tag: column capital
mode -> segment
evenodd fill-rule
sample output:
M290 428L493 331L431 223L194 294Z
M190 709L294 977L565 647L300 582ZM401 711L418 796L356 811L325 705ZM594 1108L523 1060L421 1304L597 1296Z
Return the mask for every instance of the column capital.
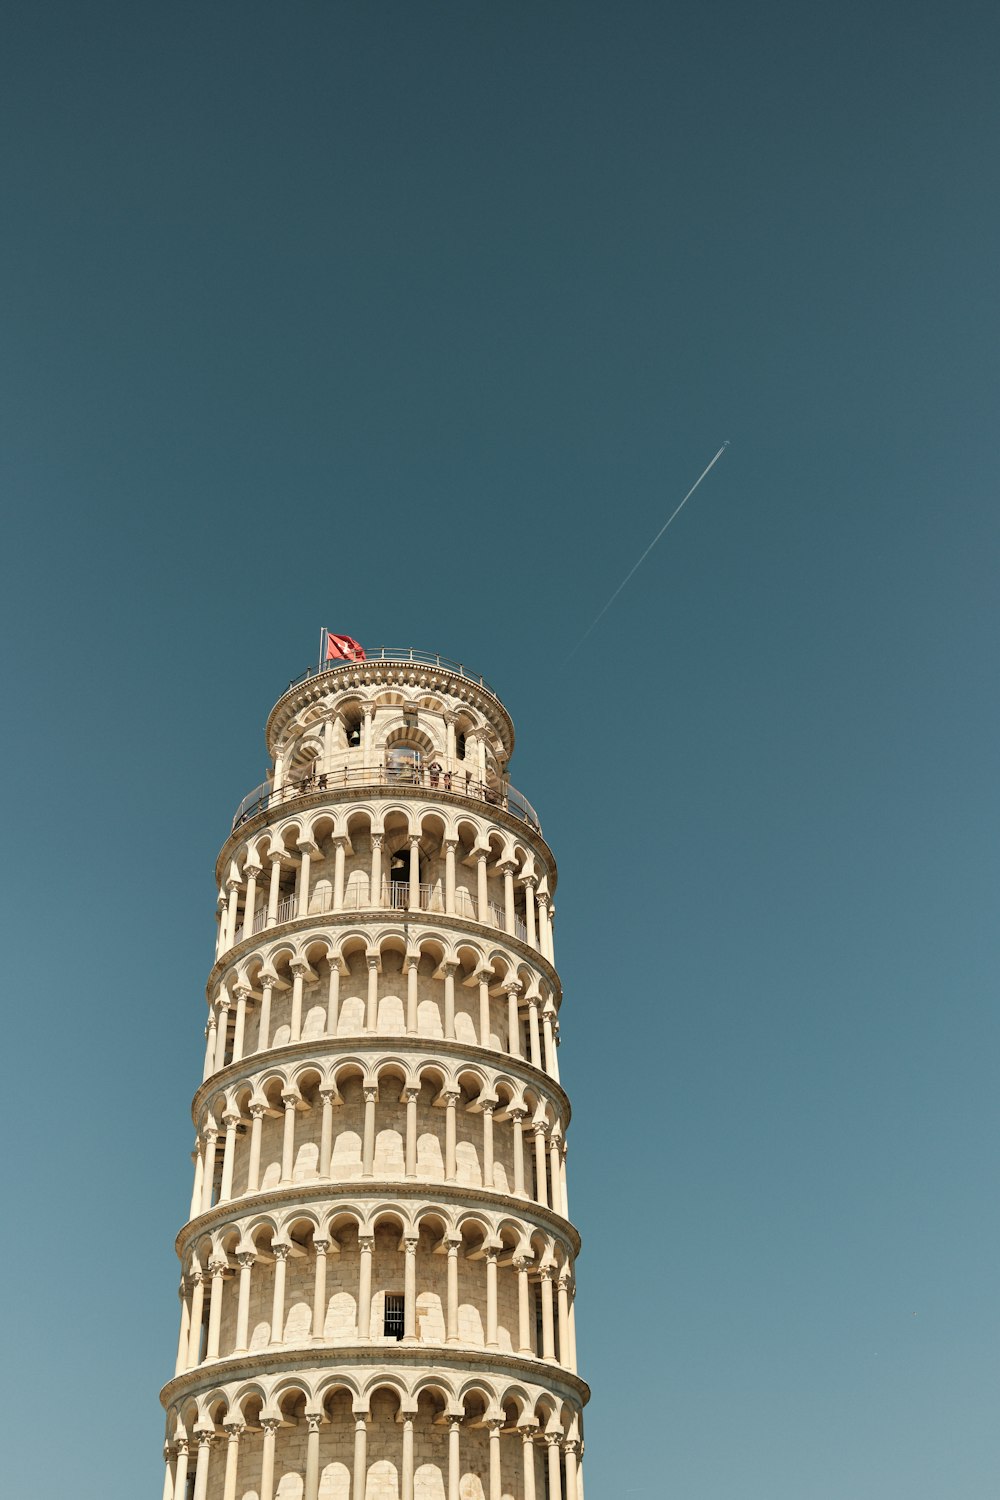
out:
M446 977L452 977L457 972L459 965L456 961L450 960L444 960L439 966L441 973Z
M404 1250L406 1254L416 1254L417 1249L419 1242L419 1235L415 1234L404 1234L403 1239Z
M521 1434L524 1442L532 1442L538 1433L539 1429L537 1422L527 1422L519 1425L517 1429Z
M555 1278L556 1267L550 1263L542 1263L539 1268L539 1274L541 1279L547 1281L553 1281Z
M541 1137L544 1139L548 1136L548 1124L544 1121L536 1121L532 1123L531 1129L532 1133L536 1138Z
M225 1419L222 1424L224 1430L231 1439L239 1440L245 1431L246 1426L245 1422L240 1419Z
M320 1425L323 1421L323 1416L322 1412L311 1412L307 1411L304 1413L308 1426L308 1430L310 1434L319 1432Z
M366 1103L373 1103L378 1101L378 1084L369 1084L363 1086L363 1095Z
M267 1105L259 1102L249 1104L248 1111L252 1119L257 1120L262 1119L267 1112Z
M224 1113L222 1118L227 1130L236 1128L241 1122L241 1116L239 1112L229 1111Z
M210 1144L218 1139L219 1131L218 1126L213 1123L205 1126L201 1132L205 1141Z
M504 860L498 864L499 871L505 876L514 874L518 867L516 861L510 860Z
M536 899L539 905L544 907L548 907L551 899L549 892L543 889L538 889L536 893Z
M513 1107L507 1112L512 1121L519 1123L524 1120L527 1114L527 1110L521 1107Z
M557 1447L561 1447L563 1442L563 1434L560 1432L544 1432L543 1437L546 1444L549 1448Z
M522 990L522 986L520 982L516 980L509 980L504 982L503 989L510 996L520 996Z
M421 841L422 835L421 833L411 833L407 835L410 848L418 847Z
M480 1109L483 1114L492 1116L495 1112L498 1106L499 1101L494 1098L480 1101Z
M340 1097L334 1087L323 1087L318 1092L320 1098L324 1104L336 1105Z
M496 976L493 970L489 968L481 968L476 971L475 977L481 983L489 984L495 981Z
M578 1440L574 1439L564 1439L562 1446L565 1453L577 1454L580 1450L580 1444Z
M489 1417L485 1419L484 1424L491 1434L498 1434L503 1427L505 1419L502 1417Z
M374 1251L374 1235L364 1234L366 1235L359 1235L358 1242L360 1252L370 1253Z
M373 832L371 835L371 845L373 849L380 849L383 847L384 835L380 832Z
M538 877L533 874L527 874L522 876L519 883L526 887L529 887L533 889L537 888L538 882Z
M262 873L262 867L254 863L247 863L244 868L244 874L255 879Z
M290 969L293 975L297 977L306 974L309 970L309 966L304 959L295 959L290 964Z
M223 1259L213 1258L208 1262L210 1276L213 1278L222 1277L229 1269L227 1262Z
M288 1089L282 1092L281 1097L286 1110L296 1108L301 1098L297 1090Z
M210 1448L215 1441L216 1435L214 1427L196 1425L194 1431L200 1448Z
M419 1099L420 1090L420 1086L405 1086L401 1093L401 1098L402 1102L407 1103L415 1102Z
M313 1243L314 1250L317 1256L325 1256L330 1247L331 1241L326 1238L314 1236Z
M228 993L223 993L218 999L216 1003L219 1011L225 1014L230 1010L232 1002Z
M271 1247L271 1251L276 1261L284 1262L288 1259L292 1248L290 1243L272 1243Z
M281 1425L281 1419L278 1417L268 1417L260 1416L260 1425L266 1435L274 1435Z
M233 993L236 999L245 1001L251 996L252 992L249 986L243 984L239 984L234 987Z
M534 1264L534 1256L516 1255L512 1259L512 1264L515 1270L521 1273L527 1274Z
M237 1253L236 1258L241 1269L249 1269L256 1263L256 1252L242 1251Z
M460 1091L456 1090L446 1089L442 1091L442 1097L445 1101L446 1105L450 1107L456 1107L461 1096Z

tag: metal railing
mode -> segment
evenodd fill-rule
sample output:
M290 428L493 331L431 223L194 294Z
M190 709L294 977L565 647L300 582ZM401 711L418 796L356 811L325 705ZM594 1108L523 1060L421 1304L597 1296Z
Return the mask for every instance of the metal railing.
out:
M374 907L366 884L349 885L345 891L341 910L347 911L380 910L411 911L409 881L382 881L381 901ZM421 883L419 887L419 911L446 914L445 894L440 884ZM479 920L476 903L468 890L460 886L455 889L455 915L475 921ZM332 891L326 887L317 902L315 893L310 900L308 916L328 915L333 909ZM276 926L296 919L296 897L292 894L283 898L277 905ZM500 905L490 902L488 907L490 924L501 933L506 930L505 911ZM258 934L267 927L267 908L262 906L254 915L253 934ZM528 941L526 924L515 914L514 935L523 942Z
M433 666L460 676L480 686L497 698L496 691L483 676L461 663L438 654L409 647L381 646L365 649L364 663L376 662L409 663ZM356 663L335 661L321 663L309 667L289 682L287 691L300 682L345 665L360 665Z
M490 785L477 779L471 771L434 769L425 765L381 765L374 767L343 767L337 770L293 778L275 791L268 782L261 784L243 798L236 811L232 825L233 831L260 812L321 791L355 788L369 790L374 788L416 786L433 791L445 791L473 801L501 808L541 832L537 814L527 799L509 784Z

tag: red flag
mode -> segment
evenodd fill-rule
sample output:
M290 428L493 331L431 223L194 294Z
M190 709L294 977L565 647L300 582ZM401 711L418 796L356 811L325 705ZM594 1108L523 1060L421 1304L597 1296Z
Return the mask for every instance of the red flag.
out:
M365 659L365 652L362 646L351 637L343 635L335 635L327 631L326 660L335 660L358 661Z

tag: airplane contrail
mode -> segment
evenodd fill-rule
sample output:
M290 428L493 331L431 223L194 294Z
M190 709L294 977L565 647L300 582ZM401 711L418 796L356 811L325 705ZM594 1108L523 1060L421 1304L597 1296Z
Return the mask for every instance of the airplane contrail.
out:
M726 440L639 558L594 619L566 658L568 662L593 630L671 524L720 458L730 443Z

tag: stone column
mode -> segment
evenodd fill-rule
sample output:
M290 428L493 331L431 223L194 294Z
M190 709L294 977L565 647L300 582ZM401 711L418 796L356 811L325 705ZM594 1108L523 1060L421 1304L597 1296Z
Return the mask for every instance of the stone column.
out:
M446 865L445 872L445 914L454 915L456 904L456 853L458 842L455 838L445 838L444 843Z
M228 1040L228 1019L231 1002L229 996L224 994L219 1000L217 1020L216 1039L215 1072L221 1071L225 1064L225 1056Z
M524 1424L519 1429L522 1437L523 1482L524 1500L536 1500L534 1440L537 1430L537 1426L530 1424Z
M284 1107L281 1172L280 1184L289 1184L293 1181L295 1153L295 1118L298 1095L290 1091L282 1093L282 1100Z
M351 1500L365 1500L367 1473L367 1428L365 1415L356 1415L353 1475L351 1494Z
M551 1205L554 1210L561 1213L565 1216L565 1209L562 1203L561 1190L561 1158L559 1137L553 1133L550 1137L549 1144L549 1160L551 1183Z
M415 1179L417 1175L417 1102L420 1091L418 1087L406 1087L401 1096L406 1105L405 1173L407 1180Z
M533 876L526 876L522 882L525 894L526 931L528 944L537 950L538 944L536 930L535 897L535 890L537 883L537 878Z
M176 1450L167 1442L163 1450L165 1465L164 1485L162 1495L162 1500L173 1500L174 1494L175 1472L175 1460Z
M541 1302L542 1312L542 1337L543 1341L542 1356L547 1361L555 1361L552 1284L553 1276L553 1266L544 1264L540 1269Z
M477 852L477 915L480 923L492 926L491 915L489 909L487 867L488 851L481 850Z
M262 997L257 1046L257 1053L268 1050L270 1034L270 1016L274 978L265 974L262 978Z
M560 1274L557 1283L558 1345L558 1360L565 1368L571 1368L570 1353L569 1324L568 1280L565 1274Z
M311 856L315 849L313 844L306 842L297 845L301 857L298 874L298 899L296 905L296 915L300 918L307 917L309 908Z
M416 1330L416 1304L417 1298L416 1275L416 1256L418 1241L417 1236L405 1236L404 1241L404 1333L403 1342L407 1344L417 1343Z
M320 1426L323 1413L306 1411L305 1415L308 1426L306 1457L304 1500L318 1500L320 1473Z
M247 883L244 910L244 920L242 930L242 940L247 941L253 934L254 919L256 912L256 893L257 879L262 872L261 867L248 864L245 869L247 877Z
M527 1114L524 1109L517 1108L509 1110L509 1116L512 1122L514 1155L514 1194L518 1197L526 1197L524 1178L524 1168L522 1122Z
M483 1160L482 1167L484 1187L488 1190L494 1189L494 1142L493 1135L494 1113L496 1106L496 1100L487 1100L482 1103L483 1127Z
M521 1042L519 1011L519 999L521 991L521 985L515 981L509 981L503 986L508 997L508 1050L510 1055L519 1058L523 1057Z
M562 1440L562 1434L558 1432L548 1433L544 1436L547 1447L549 1485L548 1500L562 1500L561 1470L560 1459Z
M529 1038L530 1058L531 1064L541 1070L542 1064L538 1012L538 997L530 994L527 998L529 1029Z
M181 1306L177 1356L175 1363L175 1377L181 1373L187 1368L190 1337L190 1309L187 1293L186 1279L182 1276L179 1288L179 1298Z
M460 1419L450 1418L448 1425L449 1436L448 1449L448 1500L461 1500L460 1491L461 1466L460 1449Z
M419 967L419 954L412 955L407 954L405 961L407 980L407 997L406 1030L408 1035L414 1035L418 1033Z
M577 1500L578 1491L577 1456L579 1449L579 1443L575 1440L569 1439L563 1442L566 1486L566 1500Z
M376 710L374 704L364 704L363 741L363 759L365 769L375 769L374 744L374 719ZM363 1500L363 1493L357 1500Z
M401 1500L414 1500L414 1424L413 1417L405 1413L401 1413L402 1429L401 1484Z
M194 1500L207 1500L211 1452L214 1441L214 1430L210 1428L203 1429L196 1427L195 1431L198 1443L194 1492Z
M339 1021L339 999L341 972L339 955L330 960L326 1030L327 1035L336 1037Z
M212 1124L204 1130L205 1144L203 1188L202 1195L202 1212L206 1212L212 1207L214 1190L215 1160L217 1145L218 1129Z
M500 1430L503 1425L503 1418L489 1418L486 1424L489 1431L489 1500L502 1500L502 1484Z
M365 1028L368 1033L373 1035L377 1033L378 1027L378 975L380 959L378 955L368 955L367 960L368 979L367 986L367 1002Z
M228 1266L224 1260L213 1259L209 1263L210 1281L209 1321L207 1338L206 1359L215 1359L219 1358L223 1288L223 1279Z
M223 1166L219 1200L220 1204L232 1198L236 1134L241 1119L238 1114L227 1113L222 1117L226 1128L223 1158Z
M570 1296L568 1318L569 1352L569 1367L574 1373L578 1370L576 1344L575 1319L575 1284L570 1289Z
M504 878L504 898L505 930L508 935L515 935L514 873L517 865L509 861L505 861L500 867Z
M455 962L446 961L441 966L444 979L444 997L445 1001L444 1022L444 1035L446 1039L455 1040L455 973L458 966Z
M203 1081L207 1080L213 1072L215 1067L216 1038L217 1030L217 1020L214 1005L210 1009L205 1033L206 1039L205 1061L203 1072Z
M378 1089L376 1085L365 1085L363 1091L365 1104L363 1132L362 1174L363 1178L372 1178L374 1174L375 1130L375 1114Z
M481 1046L488 1049L493 1047L489 987L495 977L491 969L484 969L477 972L477 978L479 986L479 1038Z
M203 1143L199 1134L192 1157L194 1164L194 1178L192 1195L189 1214L189 1219L193 1219L200 1213L204 1188L204 1164Z
M237 1500L238 1465L240 1440L245 1426L240 1420L227 1421L223 1425L227 1438L226 1464L223 1489L223 1500Z
M562 1198L562 1210L564 1217L569 1218L567 1166L568 1143L564 1138L561 1147L560 1175Z
M344 910L345 883L345 870L347 839L341 835L333 839L334 853L335 857L334 868L333 911L340 912Z
M276 1431L280 1425L280 1418L261 1418L263 1433L261 1477L259 1492L259 1500L274 1500L274 1475Z
M294 1043L301 1039L304 977L308 967L302 960L296 960L290 965L293 976L290 1023L290 1041Z
M320 1178L330 1179L331 1169L333 1134L333 1113L336 1096L335 1091L329 1087L319 1090L322 1103L322 1113L319 1167Z
M519 1347L517 1352L522 1356L530 1357L533 1353L531 1341L530 1292L528 1271L533 1261L523 1256L515 1256L513 1263L518 1279L518 1331Z
M545 1062L546 1070L555 1081L559 1082L559 1074L554 1036L554 1023L557 1015L554 1010L547 1007L543 1013L543 1020L545 1051Z
M456 745L456 730L457 716L451 712L447 712L444 716L446 727L446 769L453 773L457 764Z
M191 1274L192 1289L190 1323L190 1336L188 1354L188 1368L193 1370L200 1362L206 1274L199 1270Z
M174 1475L174 1488L173 1493L177 1500L186 1500L186 1485L189 1460L189 1441L185 1438L179 1438L176 1442L177 1454Z
M291 1248L288 1243L272 1244L271 1248L274 1259L274 1274L270 1342L271 1346L283 1344L286 1265Z
M327 1253L331 1244L328 1239L314 1237L313 1243L315 1259L312 1331L313 1341L322 1341L324 1332L326 1309Z
M266 1106L258 1102L250 1104L249 1111L252 1121L249 1153L247 1187L247 1193L256 1193L259 1189L259 1179L262 1136L262 1119L266 1111Z
M539 890L537 894L537 911L539 931L539 948L542 954L549 962L553 962L550 921L549 916L549 896L547 892Z
M460 1095L455 1091L450 1090L443 1092L446 1105L446 1140L445 1163L445 1182L455 1182L457 1173L456 1154L457 1125L456 1120L456 1108Z
M358 1338L362 1341L367 1341L370 1336L371 1304L372 1298L372 1260L374 1245L374 1235L360 1235L358 1240L359 1248Z
M240 889L240 883L238 879L231 878L227 881L228 899L225 932L224 951L228 951L236 944L237 917Z
M548 1206L548 1196L546 1174L546 1128L543 1124L539 1123L534 1126L534 1149L536 1192L536 1201L543 1206Z
M244 986L239 986L234 990L237 1002L235 1024L232 1062L236 1062L242 1060L244 1052L247 1003L251 992Z
M447 1241L447 1315L446 1342L451 1345L459 1343L458 1312L458 1262L459 1250L462 1242L460 1236L448 1236Z
M494 1247L486 1247L486 1348L498 1348L497 1323L497 1262L498 1250Z
M238 1292L237 1322L234 1353L245 1353L249 1346L249 1319L252 1269L256 1256L251 1252L238 1252L237 1257L240 1269Z
M277 915L279 899L282 859L281 854L272 854L268 897L268 903L266 924L267 928L272 928L277 925Z
M419 853L420 835L409 835L409 885L408 902L410 910L417 912L420 908L420 892Z
M382 833L372 833L371 841L370 905L377 910L383 906L382 873L382 857L383 837Z

